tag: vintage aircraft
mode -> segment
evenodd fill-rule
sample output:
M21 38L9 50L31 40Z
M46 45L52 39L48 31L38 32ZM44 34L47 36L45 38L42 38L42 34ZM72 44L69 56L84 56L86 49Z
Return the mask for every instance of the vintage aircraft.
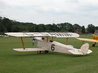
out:
M75 48L71 45L66 45L56 41L53 41L53 38L52 40L48 40L48 37L52 37L65 38L75 38L80 36L76 33L63 33L57 32L59 33L55 32L24 32L26 33L20 32L16 33L10 32L12 33L8 32L10 33L4 33L7 35L16 37L20 37L21 39L22 44L23 48L14 48L13 50L22 52L31 51L36 51L40 53L48 53L48 51L56 52L63 53L71 54L76 55L86 55L92 53L91 49L90 51L89 48L89 44L87 43L83 44L80 49ZM36 48L25 48L24 45L23 37L35 37L33 38L34 44L38 47Z
M98 30L96 30L92 36L94 37L92 39L82 38L76 38L76 39L84 41L93 42L94 42L92 45L94 48L97 42L98 44Z

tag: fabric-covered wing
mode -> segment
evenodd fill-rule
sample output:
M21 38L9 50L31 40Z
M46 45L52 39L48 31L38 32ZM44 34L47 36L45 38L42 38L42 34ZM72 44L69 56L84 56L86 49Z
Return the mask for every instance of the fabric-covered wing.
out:
M29 32L27 35L27 33L19 32L11 32L7 33L4 33L7 35L17 37L29 37L33 35L32 32L29 36Z
M93 42L98 42L98 40L91 39L81 38L76 38L76 39L84 41Z
M65 38L78 37L79 37L79 34L75 33L67 33L63 32L65 33L59 32L7 32L9 33L4 33L7 35L17 37L36 37L40 36L38 37L48 36L52 37Z
M41 36L39 37L45 36L49 36L49 34L45 32L44 33L40 32L7 32L9 33L4 33L7 35L17 37L32 37Z
M21 52L25 52L34 51L44 51L48 49L35 48L24 48L26 49L20 48L14 48L13 50Z
M51 36L59 38L70 38L75 37L79 37L79 34L75 33L71 33L59 32L54 32L56 33L52 32L54 33L49 33L50 35Z

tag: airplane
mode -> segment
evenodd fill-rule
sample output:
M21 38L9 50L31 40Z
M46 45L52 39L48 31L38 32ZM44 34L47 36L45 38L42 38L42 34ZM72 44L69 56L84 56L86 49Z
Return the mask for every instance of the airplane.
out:
M92 36L93 38L92 39L84 38L76 38L76 39L84 41L93 42L92 47L95 47L96 43L98 43L98 30L96 30Z
M86 55L92 53L92 52L89 48L89 44L87 43L83 44L80 49L75 48L71 45L66 45L56 41L54 41L53 38L52 39L52 40L49 40L48 37L55 37L60 38L74 38L79 37L79 34L75 33L65 33L61 32L63 33L59 32L15 32L17 33L13 32L7 32L9 33L4 33L9 36L20 37L21 39L22 44L23 48L14 48L13 50L21 52L33 51L37 51L39 53L48 53L49 51L54 52L64 53L68 54L77 55ZM24 45L23 37L33 37L33 43L38 47L36 48L25 48Z

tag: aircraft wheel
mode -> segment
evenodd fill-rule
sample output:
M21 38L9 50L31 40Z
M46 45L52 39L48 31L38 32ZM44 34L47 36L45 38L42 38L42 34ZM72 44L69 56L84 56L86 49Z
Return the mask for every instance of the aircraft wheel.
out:
M94 43L93 42L92 47L95 47L96 43Z
M44 51L44 53L48 53L50 51L45 50L47 51Z
M39 51L36 53L41 54L45 53L45 54L49 52L50 51L44 50L46 51Z

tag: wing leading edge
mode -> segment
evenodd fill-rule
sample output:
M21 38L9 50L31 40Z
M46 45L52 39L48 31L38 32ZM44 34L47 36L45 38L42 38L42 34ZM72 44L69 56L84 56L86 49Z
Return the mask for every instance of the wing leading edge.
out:
M79 34L75 33L70 33L62 32L64 33L60 32L7 32L9 33L4 33L7 35L17 37L34 37L41 36L39 37L47 36L61 38L65 38L63 37L67 38L76 37L74 38L79 37Z
M26 49L20 48L14 48L13 50L21 52L25 52L29 51L27 52L32 51L46 51L47 49L35 48L24 48Z

